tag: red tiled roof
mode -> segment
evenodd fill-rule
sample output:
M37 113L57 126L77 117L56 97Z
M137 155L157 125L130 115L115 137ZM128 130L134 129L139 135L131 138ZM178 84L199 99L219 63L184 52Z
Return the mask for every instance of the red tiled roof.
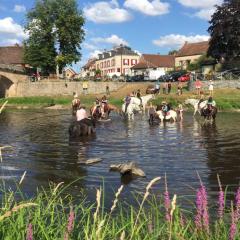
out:
M171 55L161 55L147 54L143 54L141 57L140 62L131 68L133 69L137 69L154 68L163 67L170 68L174 67L175 63L175 57Z
M0 47L0 64L24 64L23 55L23 47L16 45L17 46Z
M87 63L83 66L84 69L88 69L95 64L96 60L97 59L89 59Z
M209 43L208 41L204 41L202 42L194 43L190 43L186 42L183 46L178 52L176 56L178 57L185 56L201 55L207 53L207 51L209 47Z

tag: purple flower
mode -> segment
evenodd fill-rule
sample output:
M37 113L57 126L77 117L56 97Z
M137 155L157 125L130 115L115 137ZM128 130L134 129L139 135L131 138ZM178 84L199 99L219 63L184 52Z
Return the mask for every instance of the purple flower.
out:
M234 240L236 233L237 229L236 225L235 216L233 209L232 208L231 219L232 217L232 222L230 227L229 240Z
M64 235L64 240L68 240L69 238L69 236L73 229L74 219L75 219L74 210L73 212L72 207L69 214L68 221L67 230Z
M224 193L221 188L219 192L218 203L219 207L218 208L218 215L220 220L221 220L223 219L224 211L225 204L224 199Z
M73 210L71 209L69 214L68 223L67 229L68 233L71 233L73 229L73 225L75 216Z
M209 233L209 220L208 207L207 194L205 186L202 183L200 189L198 189L196 197L196 203L197 213L195 217L195 224L198 230L201 230L203 226L208 233Z
M27 228L27 233L26 240L33 240L33 233L32 224L30 223Z
M240 186L237 191L235 199L236 209L236 215L235 216L237 222L240 218Z
M206 189L204 185L201 185L201 189L200 189L202 197L202 212L203 210L202 215L203 225L205 229L205 231L206 229L208 233L209 231L209 221L208 206L207 194Z
M169 192L166 190L164 193L164 204L166 212L166 216L165 214L166 220L170 222L170 211L171 203L169 195Z
M196 196L196 203L197 213L195 217L195 224L198 230L202 229L202 198L201 189L198 189Z

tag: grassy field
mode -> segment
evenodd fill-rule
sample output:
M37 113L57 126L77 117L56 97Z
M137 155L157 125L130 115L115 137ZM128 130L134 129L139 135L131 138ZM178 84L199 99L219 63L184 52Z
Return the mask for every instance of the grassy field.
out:
M8 106L13 107L20 107L24 106L30 108L42 108L55 105L62 105L67 108L70 108L73 97L71 96L58 96L54 97L32 97L12 98L8 98ZM224 111L231 110L240 110L240 90L236 89L216 89L214 93L214 98L216 102L219 109ZM183 103L185 99L190 98L198 98L194 92L190 92L185 89L183 91L183 95L177 97L176 90L176 86L173 87L171 94L167 95L160 94L153 101L154 104L160 104L164 100L172 104L173 107L176 107L179 103ZM126 86L122 88L115 92L112 92L110 98L109 96L109 101L116 106L120 107L123 102L123 99L126 95L134 90L141 89L143 96L146 90L146 85L139 84L132 86ZM84 104L88 107L92 106L94 101L96 97L100 97L103 95L86 95L88 96L81 95L80 98L83 104ZM7 100L5 99L0 99L0 105ZM207 93L205 93L206 100L208 97Z
M201 184L196 192L196 203L189 203L192 211L181 209L178 204L180 198L174 194L169 194L167 187L162 196L156 197L151 192L152 185L164 184L163 180L159 178L154 178L146 187L145 194L135 196L139 205L130 206L123 202L121 195L124 190L124 185L118 189L112 202L112 207L107 210L104 206L104 193L101 188L96 190L96 201L92 203L87 202L83 193L76 196L69 195L67 190L68 186L65 186L61 183L57 185L51 184L48 190L44 189L38 190L35 198L27 199L21 191L21 183L16 183L15 191L6 188L4 183L1 184L0 191L2 198L0 205L0 238L5 240L22 239L30 240L34 239L49 240L57 239L72 240L78 239L87 240L193 240L232 240L240 238L239 230L240 190L238 190L236 205L226 208L224 198L224 193L220 187L219 196L219 201L215 207L215 212L218 212L214 219L209 216L209 207L207 193L205 187Z

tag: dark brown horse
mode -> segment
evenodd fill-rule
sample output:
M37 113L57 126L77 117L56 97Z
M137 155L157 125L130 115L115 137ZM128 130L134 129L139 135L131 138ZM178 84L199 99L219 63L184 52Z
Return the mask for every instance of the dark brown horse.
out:
M215 121L216 116L218 111L216 107L212 106L207 106L207 108L202 109L201 112L201 116L203 116L205 120L211 120Z

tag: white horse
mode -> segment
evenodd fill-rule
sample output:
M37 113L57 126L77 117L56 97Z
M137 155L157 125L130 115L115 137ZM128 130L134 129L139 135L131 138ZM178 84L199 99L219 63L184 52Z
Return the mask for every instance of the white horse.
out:
M173 110L168 111L166 116L165 117L162 110L160 110L156 112L158 114L159 118L161 121L162 122L165 120L169 121L172 120L175 122L177 121L177 112Z
M132 120L130 119L134 120L134 112L140 112L141 110L139 105L138 104L130 103L127 108L126 114L127 114L129 120ZM125 108L126 104L124 103L122 106L122 112L125 113Z
M186 101L185 99L185 104L189 104L193 106L194 108L194 113L193 115L195 116L197 112L201 115L201 109L205 108L207 104L207 100L204 101L199 104L199 100L197 99L187 99Z
M143 111L145 113L146 106L148 102L149 101L156 96L152 95L154 94L149 94L141 97L142 101ZM129 103L138 104L136 105L141 106L141 102L139 98L135 97L131 97L131 102Z

